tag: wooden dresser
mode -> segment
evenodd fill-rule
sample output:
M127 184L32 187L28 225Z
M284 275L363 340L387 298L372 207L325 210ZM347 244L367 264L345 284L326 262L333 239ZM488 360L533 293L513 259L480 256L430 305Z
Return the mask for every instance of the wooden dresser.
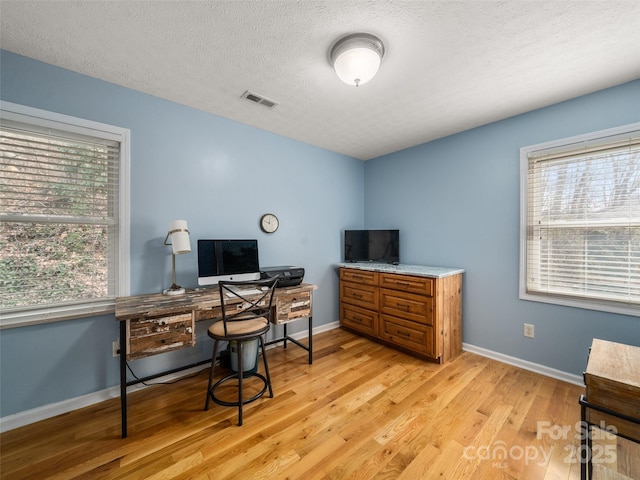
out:
M462 350L462 270L411 265L365 264L342 264L340 268L340 322L343 327L409 353L440 363L447 362L460 354Z

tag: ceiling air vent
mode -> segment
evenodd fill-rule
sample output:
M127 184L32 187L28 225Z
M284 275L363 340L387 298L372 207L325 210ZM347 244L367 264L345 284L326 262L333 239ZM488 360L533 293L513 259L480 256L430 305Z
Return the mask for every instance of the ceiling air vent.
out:
M260 104L269 108L274 108L279 104L274 101L262 96L249 91L245 91L241 97L251 101L255 103Z

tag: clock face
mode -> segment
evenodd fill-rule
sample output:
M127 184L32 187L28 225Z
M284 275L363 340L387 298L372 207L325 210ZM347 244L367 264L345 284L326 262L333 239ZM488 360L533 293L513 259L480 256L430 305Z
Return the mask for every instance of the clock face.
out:
M268 213L262 216L260 220L260 226L262 230L266 233L272 233L277 230L279 226L279 222L277 217L274 214Z

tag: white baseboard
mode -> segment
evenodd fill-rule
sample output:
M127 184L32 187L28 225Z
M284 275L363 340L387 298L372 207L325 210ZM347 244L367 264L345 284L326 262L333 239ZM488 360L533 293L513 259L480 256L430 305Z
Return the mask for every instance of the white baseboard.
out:
M465 343L463 343L463 350L486 357L514 366L573 384L580 386L584 386L584 382L582 376L569 373L515 357L510 356L483 348Z
M313 328L313 334L315 335L327 331L341 327L338 321L329 323L325 324ZM308 328L299 332L288 335L297 340L303 339L308 337Z
M29 410L6 416L0 419L0 433L1 433L65 413L113 398L119 395L119 387L113 387L108 389L77 397L67 400L46 405Z
M6 416L0 419L0 433L27 425L91 405L115 398L119 398L120 394L120 386L115 386L100 391L58 402L46 405L11 415ZM155 379L149 383L169 382L184 376L190 375L206 368L210 363L194 367ZM129 393L146 388L142 383L137 385L131 386L126 389Z
M35 408L0 418L0 433L27 425L104 401L120 397L120 386L115 386L106 389L81 396ZM154 378L153 383L162 382L169 382L184 376L190 375L206 368L208 364L205 364L155 379ZM338 321L313 328L313 335L340 327ZM289 336L297 340L303 339L308 337L308 328L302 331ZM141 384L128 387L128 393L148 387Z

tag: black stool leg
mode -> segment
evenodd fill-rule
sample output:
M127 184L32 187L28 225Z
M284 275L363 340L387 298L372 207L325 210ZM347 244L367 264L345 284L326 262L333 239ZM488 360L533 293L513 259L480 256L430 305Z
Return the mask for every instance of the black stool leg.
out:
M211 393L211 391L214 375L215 364L218 346L218 340L214 340L214 346L211 364L210 373L207 391L205 405L205 411L209 410L209 404Z
M237 353L238 375L238 394L239 398L238 413L238 426L242 426L243 422L242 414L243 402L243 375L242 352L242 348L243 342L239 341L237 343Z
M267 382L268 387L271 399L272 398L274 397L271 383L270 376L267 359L266 354L264 341L263 337L259 337L259 342L260 342L263 360Z
M237 342L237 347L232 355L236 354L237 364L237 370L220 379L214 384L214 362L210 371L209 383L207 389L207 398L205 404L205 410L207 410L211 399L219 405L228 406L238 406L238 426L243 426L243 406L261 397L269 388L269 394L273 399L273 391L271 383L270 374L266 357L265 341L262 335L252 338L258 341L261 348L265 367L265 376L257 372L250 372L245 376L244 374L243 355L244 343L249 340L245 339L243 341L233 340ZM216 389L226 381L237 381L237 401L230 402L222 399L216 396ZM244 397L244 378L253 376L259 378L263 381L262 389L255 395L245 400ZM214 344L213 363L215 359L218 349L218 340ZM258 369L257 363L254 370Z

